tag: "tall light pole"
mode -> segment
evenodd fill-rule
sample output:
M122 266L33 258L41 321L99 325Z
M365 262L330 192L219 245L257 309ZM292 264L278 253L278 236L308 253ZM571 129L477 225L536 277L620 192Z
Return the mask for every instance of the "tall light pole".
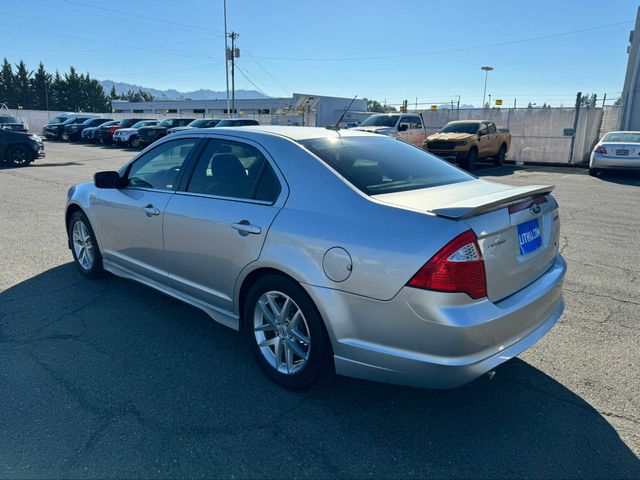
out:
M490 66L485 66L481 67L481 70L485 71L485 75L484 90L483 95L482 108L484 108L485 104L486 91L487 87L488 72L493 70L494 68Z

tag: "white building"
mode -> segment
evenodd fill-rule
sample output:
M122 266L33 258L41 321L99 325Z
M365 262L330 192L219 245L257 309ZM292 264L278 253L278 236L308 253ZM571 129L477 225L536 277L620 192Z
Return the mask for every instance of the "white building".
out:
M265 124L323 126L335 124L351 102L353 98L345 98L293 93L293 97L287 98L240 99L235 99L235 112L227 113L227 99L203 100L156 100L149 102L130 102L122 100L113 100L113 113L128 115L139 114L146 116L155 115L159 117L178 116L176 117L213 118L240 117L253 118ZM367 99L356 99L351 106L350 111L355 112L364 112L367 108ZM352 116L347 114L345 121Z

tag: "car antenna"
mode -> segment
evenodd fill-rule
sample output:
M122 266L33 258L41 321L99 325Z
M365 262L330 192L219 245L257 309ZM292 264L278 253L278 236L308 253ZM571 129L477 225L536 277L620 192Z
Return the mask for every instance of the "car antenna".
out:
M351 106L357 97L357 94L351 101L335 125L330 125L324 128L331 130L335 130L336 131L340 130L339 124L343 119L349 110Z

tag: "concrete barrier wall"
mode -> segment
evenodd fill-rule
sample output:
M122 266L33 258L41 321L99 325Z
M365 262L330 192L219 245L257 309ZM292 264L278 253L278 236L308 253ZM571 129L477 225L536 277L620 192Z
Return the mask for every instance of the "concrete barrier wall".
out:
M602 134L617 128L620 107L608 107L604 108L580 108L572 154L572 136L564 136L564 130L574 128L575 108L553 108L493 109L427 110L422 112L426 128L433 133L450 121L459 120L477 120L484 119L495 122L498 128L508 128L512 136L512 143L506 159L520 163L534 162L539 163L564 163L579 164L588 162L589 155L593 147Z

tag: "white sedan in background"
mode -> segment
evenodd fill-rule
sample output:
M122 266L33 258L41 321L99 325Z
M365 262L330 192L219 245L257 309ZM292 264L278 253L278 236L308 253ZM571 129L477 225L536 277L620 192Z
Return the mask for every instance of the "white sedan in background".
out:
M640 171L640 132L632 131L616 131L607 133L598 143L591 154L589 168L589 174L595 176L604 170L636 170Z

